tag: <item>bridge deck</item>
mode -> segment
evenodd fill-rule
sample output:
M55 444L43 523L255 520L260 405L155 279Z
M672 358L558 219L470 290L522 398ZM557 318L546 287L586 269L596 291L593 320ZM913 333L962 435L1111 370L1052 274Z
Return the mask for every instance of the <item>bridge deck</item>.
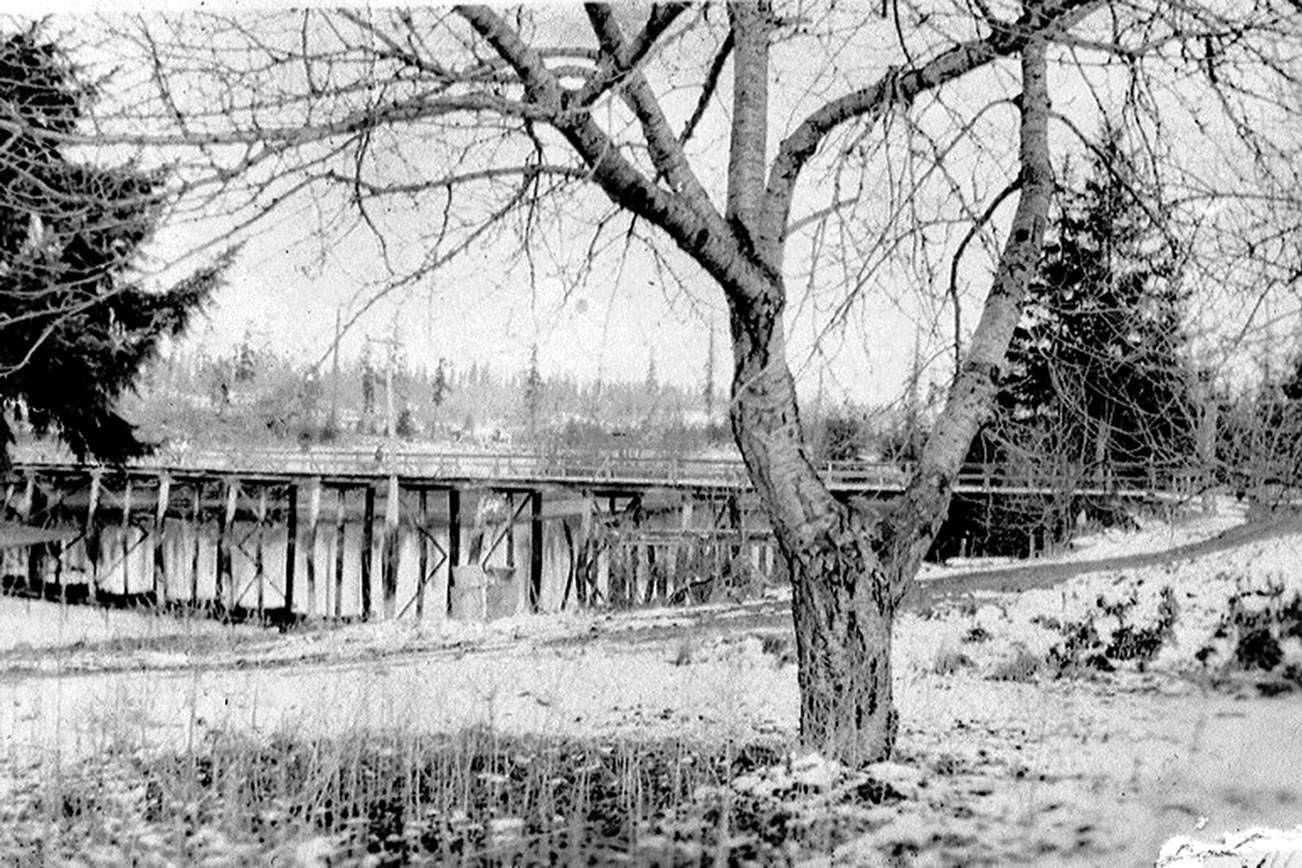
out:
M318 449L166 450L127 466L131 471L177 475L235 475L273 479L309 476L353 480L394 476L416 483L531 487L550 486L613 490L660 488L737 491L752 488L745 468L740 459L630 455L457 451L405 451L389 454L374 450ZM1008 495L1049 494L1070 488L1080 495L1136 498L1192 495L1200 476L1195 469L1145 465L1113 466L1105 476L1028 475L1011 477L994 465L968 464L961 469L955 490L959 494L999 493ZM831 491L886 495L902 492L911 472L910 465L892 462L851 460L826 462L817 467ZM20 468L86 470L66 452L28 447L14 449L14 464Z

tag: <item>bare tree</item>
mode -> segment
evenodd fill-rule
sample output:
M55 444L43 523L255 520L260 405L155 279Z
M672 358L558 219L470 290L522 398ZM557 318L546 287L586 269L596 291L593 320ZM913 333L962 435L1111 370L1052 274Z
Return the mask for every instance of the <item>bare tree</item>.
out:
M1150 133L1200 85L1159 93L1155 69L1193 68L1222 100L1225 135L1234 136L1250 82L1272 88L1288 71L1269 46L1291 34L1289 14L1262 3L1234 18L1186 1L1025 0L1019 5L940 1L885 4L880 21L858 8L657 5L634 9L597 4L546 12L463 6L450 10L312 11L259 17L214 15L99 21L113 35L96 50L145 58L142 74L102 116L97 142L139 145L181 157L177 220L220 210L245 228L278 208L309 208L324 232L370 236L387 274L370 299L411 286L475 244L513 244L531 270L556 267L562 258L540 239L587 237L584 269L638 242L666 276L717 287L728 310L733 356L730 414L733 435L789 565L800 670L802 739L851 763L887 756L896 738L890 658L893 614L946 512L961 461L987 413L1027 288L1040 258L1051 184L1050 124L1058 118L1069 134L1078 128L1049 105L1049 60L1101 106L1116 89L1134 127ZM904 493L885 511L869 515L837 500L814 471L802 430L784 319L795 291L836 293L832 322L843 320L857 298L891 280L916 280L920 296L952 304L960 338L953 384ZM955 280L948 295L932 266L975 224L993 264L974 325L962 324ZM1002 244L990 227L1005 219ZM1157 158L1164 145L1143 139Z

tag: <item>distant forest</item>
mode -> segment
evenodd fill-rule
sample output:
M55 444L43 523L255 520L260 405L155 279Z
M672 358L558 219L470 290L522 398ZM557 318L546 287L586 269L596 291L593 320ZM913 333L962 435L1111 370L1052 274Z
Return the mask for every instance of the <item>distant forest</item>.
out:
M695 389L658 381L653 362L641 382L585 380L540 369L534 352L529 368L507 372L476 363L460 366L444 360L433 366L411 366L399 352L390 364L383 351L340 360L337 374L329 362L318 369L294 362L251 336L223 356L174 348L146 367L137 392L124 403L124 413L140 427L143 436L167 447L289 442L307 449L316 444L364 444L386 436L391 389L395 435L405 441L467 448L564 449L694 454L732 450L726 396L705 380ZM815 433L821 458L877 457L908 436L899 430L919 413L841 404L824 413L813 407L804 422Z

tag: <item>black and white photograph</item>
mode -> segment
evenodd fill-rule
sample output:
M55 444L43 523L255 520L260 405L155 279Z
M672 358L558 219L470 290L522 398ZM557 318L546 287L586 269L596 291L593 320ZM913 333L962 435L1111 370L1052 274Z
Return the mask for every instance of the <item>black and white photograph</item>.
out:
M757 0L298 5L280 0L20 0L0 17L0 865L18 868L452 866L1302 866L1302 0Z

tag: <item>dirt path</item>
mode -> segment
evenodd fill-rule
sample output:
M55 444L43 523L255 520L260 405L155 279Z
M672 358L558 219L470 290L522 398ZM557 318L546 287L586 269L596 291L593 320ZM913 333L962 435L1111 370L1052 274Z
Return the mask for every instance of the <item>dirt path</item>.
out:
M1012 593L1057 585L1078 576L1100 571L1139 568L1194 559L1254 542L1293 533L1302 533L1302 515L1288 514L1255 520L1223 532L1212 538L1170 549L1127 556L1072 562L1042 562L1001 569L968 572L915 582L902 604L903 611L924 611L933 607L941 600L981 593ZM687 637L697 641L751 631L768 631L790 633L792 629L790 602L786 599L770 599L739 604L722 610L681 609L675 611L671 624L649 622L644 626L615 618L608 630L599 630L606 636L636 643ZM575 644L578 639L567 637L554 641L559 645Z
M1074 562L1036 563L1002 569L964 573L915 583L902 604L906 610L925 610L941 599L980 592L1009 593L1054 586L1077 576L1105 570L1139 568L1195 559L1217 552L1255 542L1302 531L1302 515L1285 514L1252 521L1230 529L1212 538L1171 549L1127 556Z

